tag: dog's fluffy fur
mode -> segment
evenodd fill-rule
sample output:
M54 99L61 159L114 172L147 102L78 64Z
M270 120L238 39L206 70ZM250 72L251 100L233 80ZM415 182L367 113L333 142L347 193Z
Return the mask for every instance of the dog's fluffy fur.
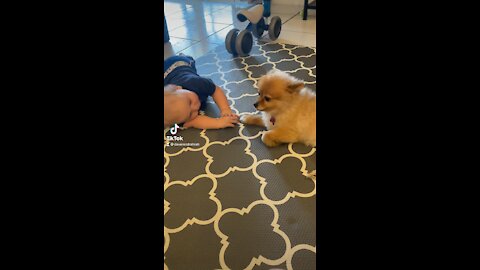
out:
M259 81L259 96L258 101L253 105L263 114L259 115L243 115L240 120L245 124L257 125L266 127L268 131L262 136L262 140L267 146L272 147L284 143L290 143L299 142L311 146L316 146L316 93L305 87L305 83L284 72L274 70L261 77Z

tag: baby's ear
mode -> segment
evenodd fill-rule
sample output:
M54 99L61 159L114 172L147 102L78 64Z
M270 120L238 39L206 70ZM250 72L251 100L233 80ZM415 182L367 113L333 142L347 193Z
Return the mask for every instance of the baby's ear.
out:
M305 85L303 81L292 81L288 86L287 90L291 93L299 92L301 90L305 87Z

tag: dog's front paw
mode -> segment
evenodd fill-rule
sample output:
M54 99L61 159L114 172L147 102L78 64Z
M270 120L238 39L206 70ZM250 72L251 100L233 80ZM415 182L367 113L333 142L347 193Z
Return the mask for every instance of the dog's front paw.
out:
M240 118L240 122L244 124L251 125L253 125L264 126L263 121L261 117L262 116L256 115L242 115Z
M274 147L279 145L280 143L274 139L274 137L271 132L267 132L262 135L262 140L266 146L267 145L269 147Z
M248 119L250 115L241 115L240 118L240 122L246 124L248 124Z

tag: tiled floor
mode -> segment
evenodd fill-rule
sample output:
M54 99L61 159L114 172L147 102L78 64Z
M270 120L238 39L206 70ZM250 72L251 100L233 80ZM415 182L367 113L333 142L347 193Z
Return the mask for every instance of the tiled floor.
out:
M240 9L249 8L248 1L232 0L164 0L165 14L170 36L170 42L164 44L164 58L180 52L190 55L195 58L199 57L218 46L224 46L225 38L228 32L233 28L244 29L248 22L240 23L236 18L236 14ZM316 47L316 10L308 10L309 17L306 21L302 20L300 12L303 8L303 0L292 0L292 2L298 2L298 4L290 5L276 5L274 0L272 3L271 16L279 16L283 22L282 30L277 42Z

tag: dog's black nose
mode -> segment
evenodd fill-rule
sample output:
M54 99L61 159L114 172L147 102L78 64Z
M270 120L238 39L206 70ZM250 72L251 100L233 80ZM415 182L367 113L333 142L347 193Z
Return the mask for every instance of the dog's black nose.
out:
M258 104L258 102L256 103L254 103L254 107L257 108Z

